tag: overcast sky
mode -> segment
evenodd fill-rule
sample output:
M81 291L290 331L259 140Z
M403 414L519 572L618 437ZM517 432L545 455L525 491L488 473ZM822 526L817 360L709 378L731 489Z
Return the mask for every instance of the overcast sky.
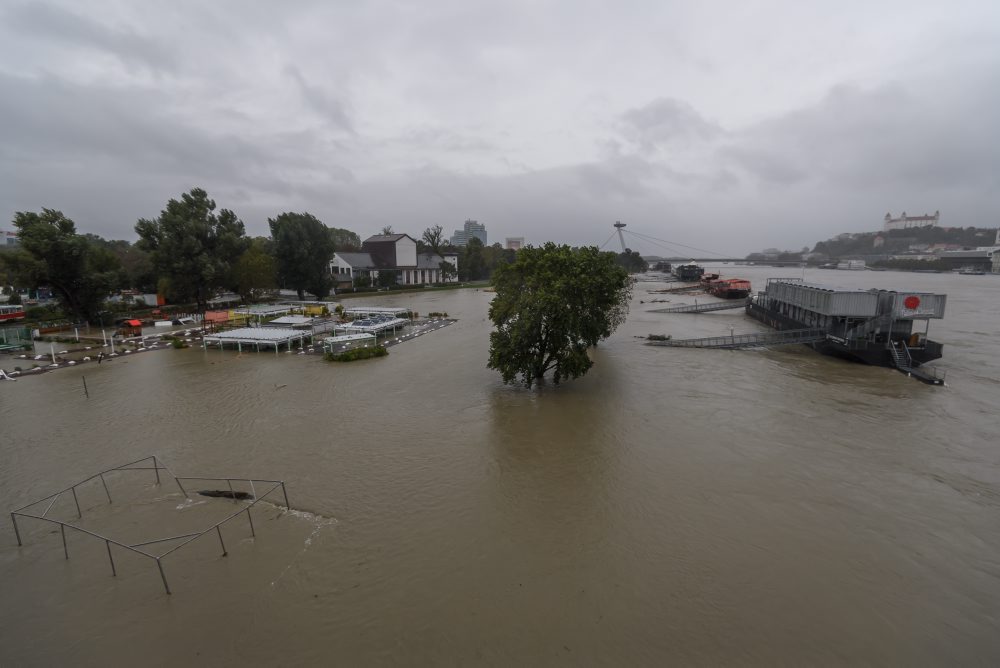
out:
M0 2L0 229L18 210L61 209L83 231L132 240L136 218L157 216L168 200L198 185L245 221L249 234L267 234L267 218L283 211L309 211L328 224L370 235L386 224L417 237L428 225L441 224L449 234L469 217L487 225L491 242L522 235L531 243L604 244L616 219L645 235L721 253L742 255L765 247L800 248L842 232L878 229L885 214L941 212L942 225L997 227L1000 217L1000 2L878 1L591 2L587 0L365 2L137 1ZM668 249L630 237L630 246L646 254L670 254Z

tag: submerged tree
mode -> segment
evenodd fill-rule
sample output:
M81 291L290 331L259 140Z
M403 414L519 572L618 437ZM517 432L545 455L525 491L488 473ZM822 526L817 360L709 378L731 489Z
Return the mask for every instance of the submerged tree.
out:
M512 264L499 264L493 279L496 294L488 313L496 328L490 335L490 353L488 366L500 372L504 383L520 382L529 387L552 370L554 383L584 375L593 364L587 350L609 335L625 320L631 295L631 283L627 272L618 265L615 253L599 251L596 247L574 249L564 245L558 246L550 242L541 247L522 248Z
M296 290L301 301L306 291L310 291L318 299L323 299L329 294L332 284L329 266L335 250L334 238L329 228L309 213L286 212L269 221L277 261L279 278L285 286Z
M165 287L173 300L195 300L203 312L214 292L230 282L232 266L249 245L243 224L232 211L223 208L215 215L216 204L203 189L196 188L182 195L180 200L171 199L157 219L140 219L134 228L140 238L137 247L150 253L160 277L160 286Z
M44 285L51 287L65 311L77 319L92 320L100 310L111 290L118 286L121 279L121 265L113 253L82 235L76 233L74 222L58 211L43 208L42 213L17 212L13 222L18 231L20 247L6 256L6 262L20 282L34 288Z

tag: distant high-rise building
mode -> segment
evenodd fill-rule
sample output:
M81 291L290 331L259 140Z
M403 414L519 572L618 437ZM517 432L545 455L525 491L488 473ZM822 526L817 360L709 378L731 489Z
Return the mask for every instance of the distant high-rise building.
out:
M18 237L16 232L10 231L4 231L0 230L0 246L7 246L12 247L18 245Z
M513 250L517 250L521 249L524 244L524 237L508 237L505 241L505 248Z
M481 224L474 220L465 220L464 229L455 231L450 240L452 245L459 246L464 246L468 244L469 239L474 237L479 239L484 246L488 245L487 238L487 233L485 225Z

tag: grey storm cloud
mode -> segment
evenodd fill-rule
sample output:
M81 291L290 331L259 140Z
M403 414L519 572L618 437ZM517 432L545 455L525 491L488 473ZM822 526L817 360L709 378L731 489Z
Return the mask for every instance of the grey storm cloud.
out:
M720 126L703 118L691 105L683 101L667 98L658 98L641 107L629 110L622 115L623 134L647 151L678 144L709 141L718 137L724 132Z
M298 68L293 65L287 65L284 70L297 86L304 101L315 111L341 129L353 133L353 126L346 109L346 105L334 96L309 83Z
M131 29L106 25L93 20L77 12L41 2L16 4L2 15L8 30L25 31L50 48L54 45L77 46L90 50L112 54L128 67L141 65L156 71L169 71L175 68L174 58L167 47L156 39L152 33L141 34Z
M532 242L602 243L616 219L655 237L727 253L744 253L767 246L800 247L845 231L874 229L887 210L939 210L948 225L1000 225L1000 74L1000 5L983 1L924 7L918 14L904 0L829 9L788 2L721 21L718 7L674 3L624 2L615 7L564 0L491 6L431 0L414 7L389 3L214 3L14 2L0 3L0 204L8 221L15 211L59 207L83 229L109 237L132 238L135 219L155 215L168 199L198 185L243 218L251 234L267 234L266 218L287 210L309 210L327 223L368 234L387 224L416 236L430 224L452 229L469 217L487 223L492 240L524 235ZM635 244L642 253L664 249Z
M770 183L785 184L806 180L821 181L842 189L983 187L995 186L1000 172L1000 74L994 68L986 71L965 71L962 83L943 81L896 83L867 90L852 86L835 87L819 103L743 130L722 151L750 174Z

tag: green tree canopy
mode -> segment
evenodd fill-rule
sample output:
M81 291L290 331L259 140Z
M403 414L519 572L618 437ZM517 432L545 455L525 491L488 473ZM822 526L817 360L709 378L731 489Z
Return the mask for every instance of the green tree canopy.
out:
M58 211L43 208L42 213L17 212L13 221L18 231L20 247L6 257L6 261L20 282L34 288L44 285L50 286L66 312L79 319L89 320L95 317L112 289L116 287L120 279L120 264L112 252L76 233L74 222Z
M121 264L122 272L120 287L136 288L146 292L155 292L158 278L149 253L125 240L106 240L99 236L90 233L84 235L90 242L111 252Z
M593 366L587 350L609 335L625 320L631 295L631 283L627 272L616 263L616 254L589 247L574 249L564 245L558 246L550 242L539 248L529 246L519 250L515 262L499 264L493 278L496 295L490 306L489 315L496 328L490 335L489 367L499 371L505 383L521 382L529 388L551 370L554 382L583 375Z
M378 272L377 281L379 287L391 287L397 285L397 272L390 270L382 270Z
M454 265L450 262L443 260L439 262L439 267L441 274L442 281L446 282L451 279L457 276L457 271Z
M358 234L349 230L341 228L329 228L334 242L335 250L352 252L356 251L360 251L362 242Z
M286 212L269 221L278 271L279 279L284 286L296 290L301 301L306 290L312 293L320 300L329 294L332 284L329 265L335 250L334 238L329 228L309 213Z
M459 263L459 278L462 280L480 280L489 277L489 272L484 254L484 247L480 239L474 237L469 239L467 244L464 248Z
M150 253L154 265L169 296L174 300L194 300L203 312L216 290L226 286L231 277L232 266L249 245L243 224L232 211L223 208L215 215L216 204L203 189L196 188L181 196L180 200L171 199L157 219L141 219L136 223L135 230L139 236L138 248Z
M642 258L638 252L627 249L622 253L617 256L617 261L619 265L626 269L629 274L641 273L648 271L648 263Z
M246 301L255 301L261 298L268 291L277 287L277 267L275 259L269 252L270 241L265 238L253 238L249 248L242 254L233 267L232 284L234 289Z

